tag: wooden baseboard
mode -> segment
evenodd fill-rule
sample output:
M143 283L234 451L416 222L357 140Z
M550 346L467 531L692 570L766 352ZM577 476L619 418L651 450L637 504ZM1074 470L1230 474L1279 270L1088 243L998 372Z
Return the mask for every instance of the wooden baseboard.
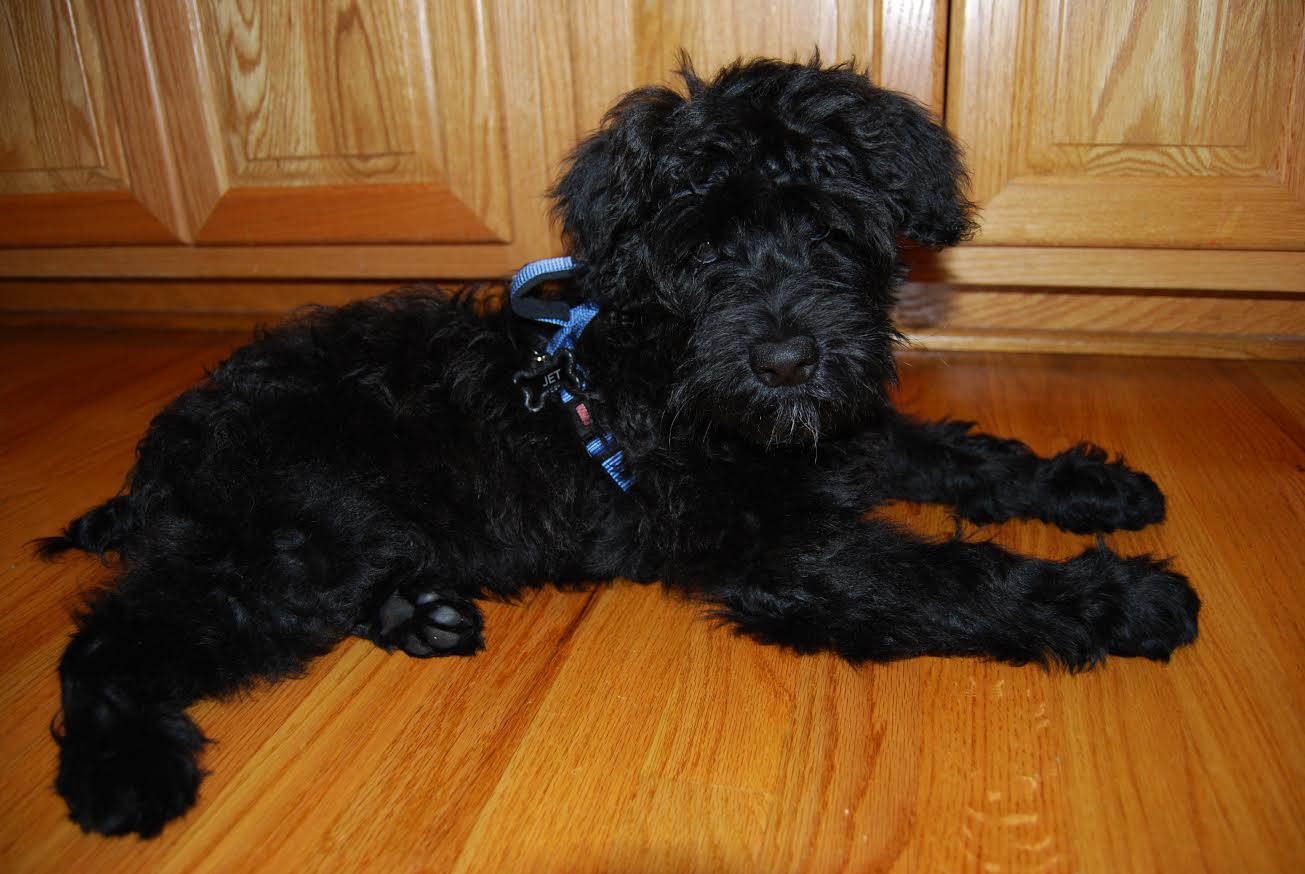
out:
M0 277L19 279L121 279L131 277L180 280L322 280L340 278L380 281L435 278L459 279L509 275L527 260L558 254L557 247L529 249L522 243L503 245L144 246L45 249L0 249ZM941 252L913 251L909 256L915 280L963 285L1110 288L1305 293L1305 252L1269 251L1143 249L965 245Z
M953 351L963 349L1185 357L1305 360L1305 296L1255 293L1181 294L1167 292L1046 289L973 289L948 285L911 283L903 291L899 320L916 348ZM309 304L337 305L390 290L390 282L0 281L0 325L15 327L235 331L244 332L282 320L296 308Z
M338 305L390 291L401 283L388 281L188 281L139 280L36 280L0 282L0 312L21 310L30 311L103 313L175 313L179 315L230 315L256 313L276 317L309 304Z
M975 329L964 331L927 330L907 332L908 348L930 351L993 351L1027 353L1087 354L1116 356L1276 360L1305 361L1305 339L1222 335L1129 333L1120 332Z
M964 245L939 252L921 251L914 256L912 278L918 281L946 282L955 285L1085 288L1192 290L1220 292L1231 291L1298 294L1305 292L1305 251L1276 251L1077 248L1064 247Z
M925 351L996 351L1020 353L1049 353L1127 356L1305 361L1305 339L1187 334L1152 334L1117 332L1001 330L936 331L927 329L907 332L907 348ZM109 330L196 331L247 334L260 327L274 324L285 317L286 313L162 312L111 312L80 310L50 311L0 310L0 328Z
M39 330L54 329L70 329L92 331L118 331L125 330L207 332L248 334L259 328L276 324L286 317L287 313L162 312L111 312L84 310L47 310L41 311L0 309L0 329L12 330L23 329Z

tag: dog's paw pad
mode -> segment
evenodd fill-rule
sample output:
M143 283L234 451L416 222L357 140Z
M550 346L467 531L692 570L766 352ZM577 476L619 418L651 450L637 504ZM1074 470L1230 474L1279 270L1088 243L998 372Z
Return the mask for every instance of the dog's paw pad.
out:
M425 591L411 596L396 591L381 606L377 613L373 634L367 635L387 650L401 649L409 655L416 657L474 653L483 647L479 609L470 601L438 591Z
M465 623L466 620L451 606L445 604L439 606L431 616L432 620L437 624L443 626L459 626Z
M394 629L410 620L415 612L414 604L401 596L397 592L387 599L381 607L377 617L382 635L390 634Z
M429 647L433 647L438 650L452 650L462 642L462 634L431 625L422 629L423 642L415 642L415 638L410 634L407 649L425 649Z

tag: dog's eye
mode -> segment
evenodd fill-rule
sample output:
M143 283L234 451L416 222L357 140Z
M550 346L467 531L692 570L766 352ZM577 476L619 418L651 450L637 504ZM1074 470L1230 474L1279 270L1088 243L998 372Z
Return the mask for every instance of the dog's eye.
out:
M709 243L703 242L696 250L694 254L695 260L702 264L710 264L716 261L718 257L717 250Z
M821 224L816 226L810 237L811 241L815 242L823 240L829 236L830 232L830 226L823 224Z

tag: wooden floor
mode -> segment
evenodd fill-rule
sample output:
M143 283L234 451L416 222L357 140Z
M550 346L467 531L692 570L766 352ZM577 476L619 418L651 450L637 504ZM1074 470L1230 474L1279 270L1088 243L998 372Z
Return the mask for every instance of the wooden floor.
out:
M1080 677L966 660L929 660L855 669L825 657L798 657L733 638L655 588L616 585L594 593L541 592L519 605L487 608L488 651L473 659L422 662L351 641L314 665L307 678L195 710L202 728L214 738L199 807L153 842L87 837L69 823L51 787L56 753L47 731L58 701L54 670L78 590L104 575L92 560L38 565L23 545L116 490L150 413L221 357L234 340L220 334L8 332L0 338L0 871L343 871L634 872L888 871L913 872L1260 872L1305 870L1305 365L952 354L908 357L900 396L906 410L966 417L1048 452L1090 436L1152 473L1169 495L1170 522L1152 530L1109 538L1116 550L1174 555L1204 599L1200 640L1166 665L1120 660ZM1008 547L1067 557L1091 542L1036 524L1011 524L994 533ZM925 530L951 531L942 511L904 506L894 513Z

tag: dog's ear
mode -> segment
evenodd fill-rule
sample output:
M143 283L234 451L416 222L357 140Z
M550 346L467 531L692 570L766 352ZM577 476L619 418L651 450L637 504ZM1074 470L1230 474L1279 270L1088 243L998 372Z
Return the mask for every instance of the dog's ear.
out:
M640 222L653 200L656 163L662 151L667 117L685 101L678 93L663 87L648 87L628 93L608 112L600 129L579 144L569 157L568 167L552 191L555 214L560 218L565 236L570 240L572 252L581 260L596 261L602 259L622 233Z
M968 177L958 148L951 136L926 109L907 96L876 87L859 75L860 101L850 128L867 179L888 197L899 234L924 245L938 247L956 245L974 233L973 205L966 196Z

